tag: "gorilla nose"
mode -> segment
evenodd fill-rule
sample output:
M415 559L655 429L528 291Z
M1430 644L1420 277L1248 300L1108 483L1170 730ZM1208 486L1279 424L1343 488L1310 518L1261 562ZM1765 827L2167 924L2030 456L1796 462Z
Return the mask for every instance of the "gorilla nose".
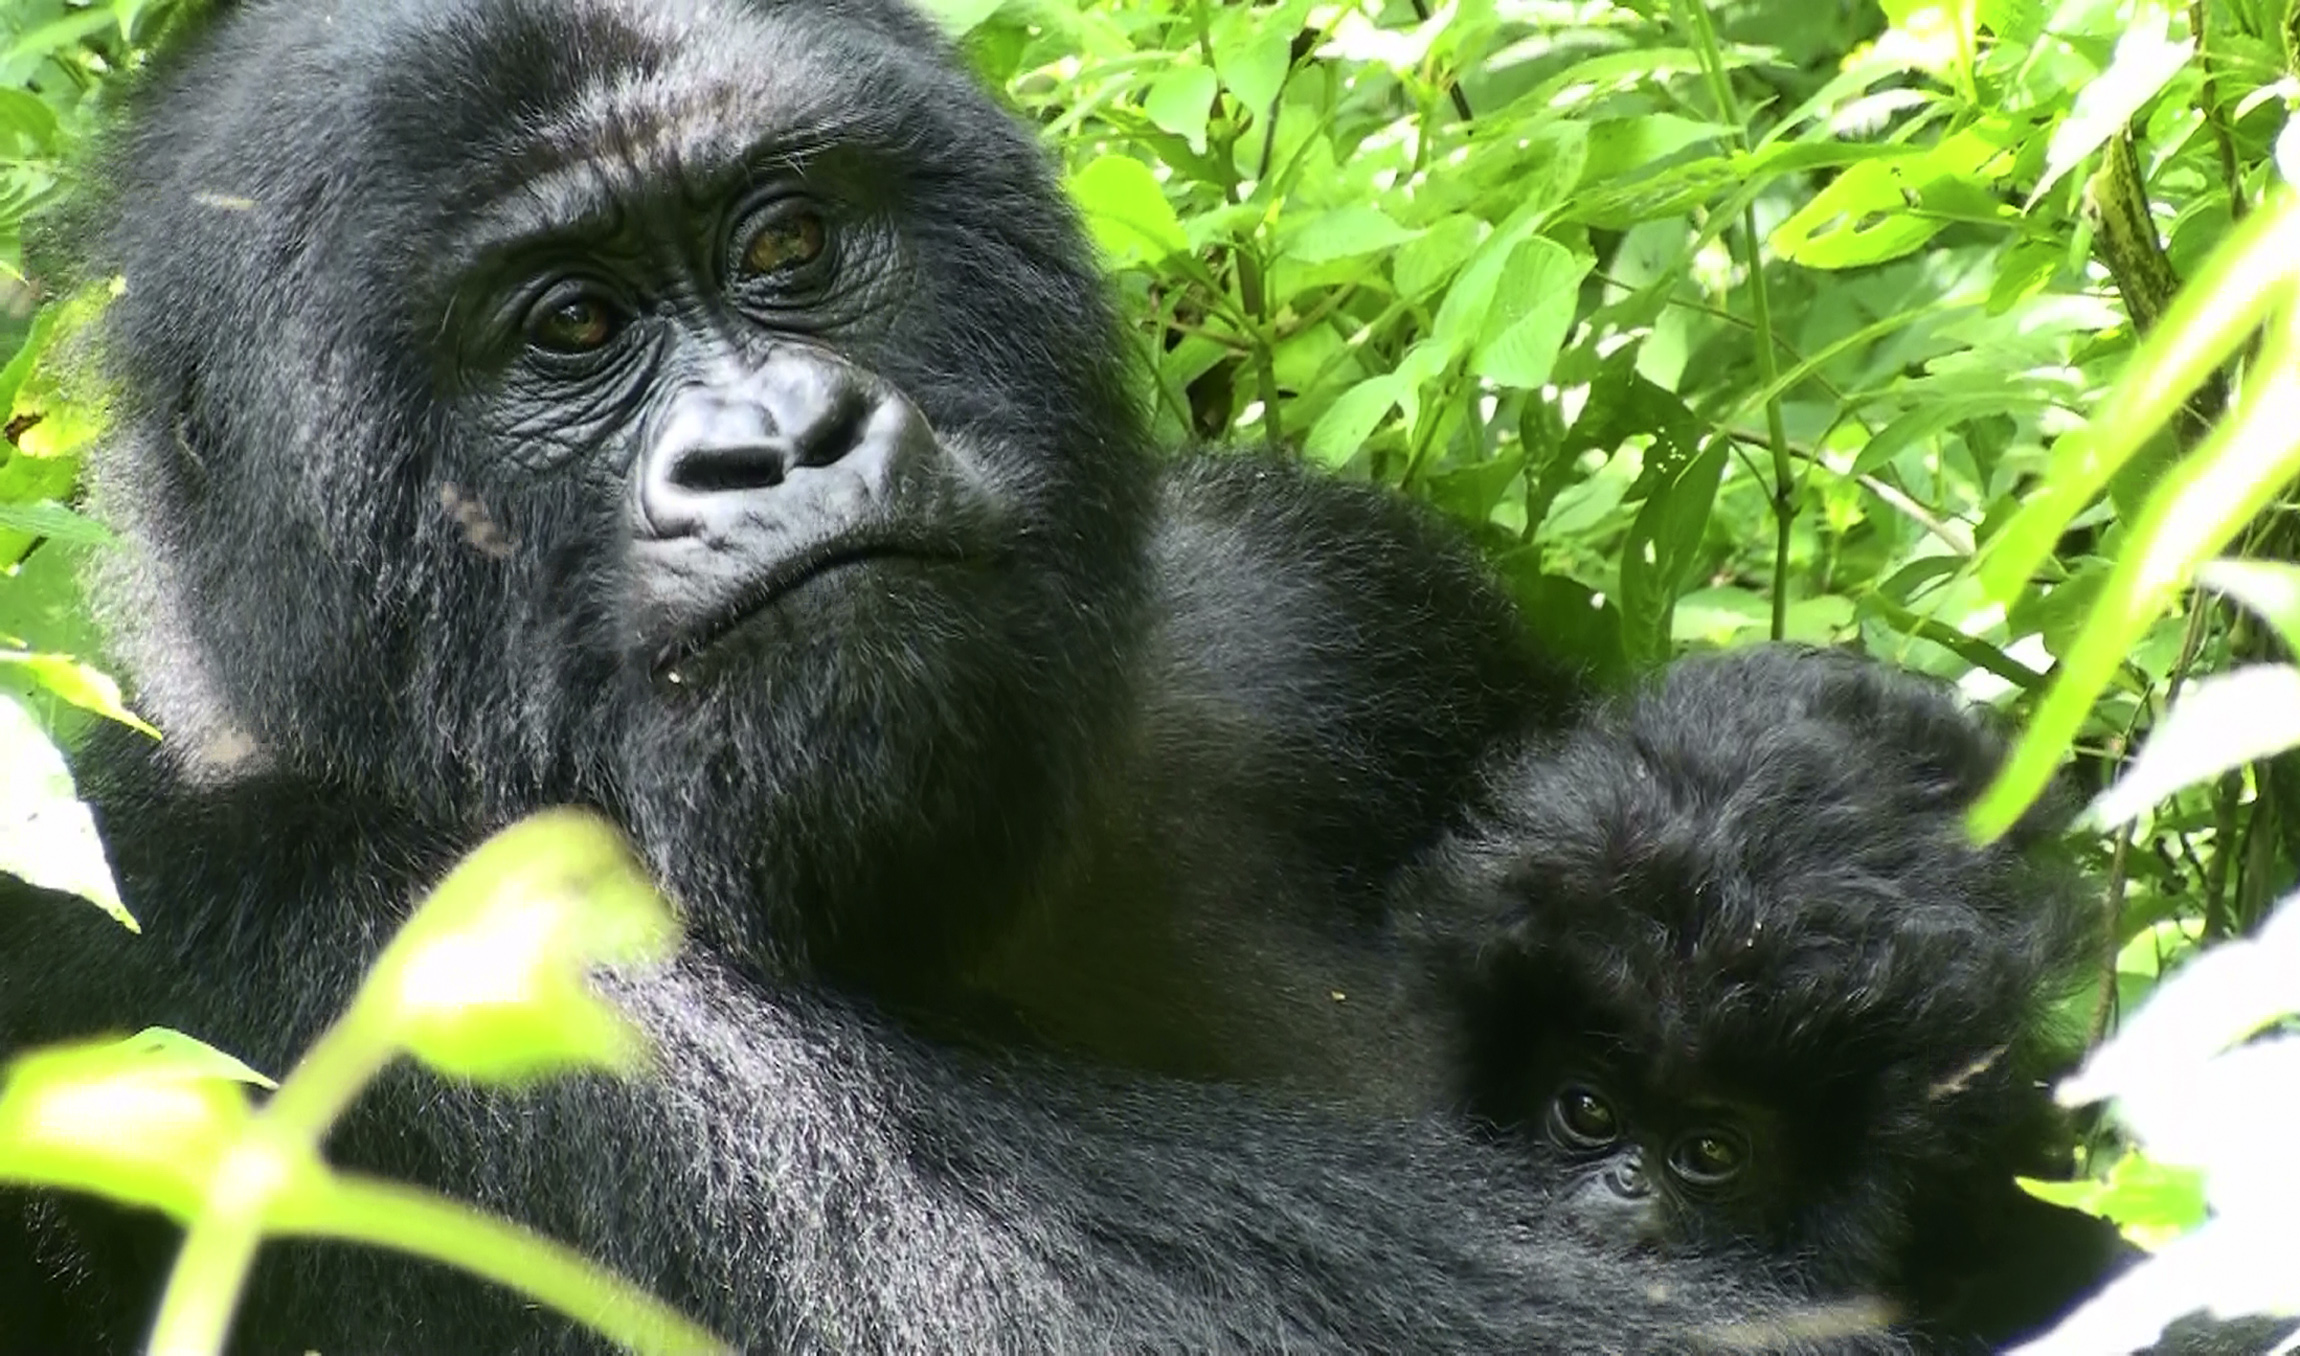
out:
M1613 1193L1624 1200L1639 1200L1653 1195L1653 1185L1639 1156L1631 1155L1612 1165L1605 1173L1604 1180Z
M661 538L691 534L755 513L759 495L775 492L797 470L835 464L865 444L874 392L855 369L827 357L801 352L779 353L735 383L685 388L673 397L643 455L638 487L639 508L649 529Z

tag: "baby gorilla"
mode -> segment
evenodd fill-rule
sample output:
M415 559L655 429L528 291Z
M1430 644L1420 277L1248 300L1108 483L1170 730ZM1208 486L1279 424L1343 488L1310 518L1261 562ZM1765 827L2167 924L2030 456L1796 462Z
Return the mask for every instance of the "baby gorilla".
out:
M1687 659L1572 732L1502 763L1485 813L1440 848L1412 906L1433 945L1436 990L1458 1024L1463 1100L1477 1118L1516 1136L1553 1172L1568 1218L1601 1241L1743 1257L1816 1295L1882 1295L1950 1347L2000 1339L2039 1325L2100 1274L2115 1244L2106 1226L2026 1197L2011 1179L2065 1171L2064 1137L2041 1078L2055 1067L2042 1009L2068 981L2092 934L2074 869L2053 848L2058 808L2046 806L1999 844L1974 846L1961 817L2000 763L2004 745L1983 720L1935 683L1840 653L1774 646Z

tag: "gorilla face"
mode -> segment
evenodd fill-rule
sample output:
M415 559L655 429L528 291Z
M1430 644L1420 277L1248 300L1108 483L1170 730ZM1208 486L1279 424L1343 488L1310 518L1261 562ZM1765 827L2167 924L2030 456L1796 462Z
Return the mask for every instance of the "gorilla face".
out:
M135 261L108 357L136 429L100 471L135 542L131 669L190 764L261 758L481 821L541 799L588 800L620 814L682 895L768 900L779 920L701 918L700 927L788 959L804 947L863 940L880 953L944 945L951 878L989 891L1059 815L1082 756L1123 695L1115 659L1134 623L1147 467L1100 290L1029 142L941 60L942 44L904 13L842 4L836 18L765 4L468 3L280 6L259 56L299 75L274 98L217 110L202 126L149 126L127 150L121 191L183 208L129 213L113 253ZM237 599L237 607L167 615L177 592ZM280 154L311 126L363 141ZM925 905L895 936L878 912Z
M1721 1097L1688 1096L1681 1088L1651 1086L1642 1069L1605 1068L1602 1052L1587 1045L1531 1095L1523 1123L1543 1148L1556 1178L1565 1181L1565 1216L1602 1241L1724 1244L1740 1238L1776 1241L1793 1216L1795 1177L1784 1172L1793 1151L1764 1107Z

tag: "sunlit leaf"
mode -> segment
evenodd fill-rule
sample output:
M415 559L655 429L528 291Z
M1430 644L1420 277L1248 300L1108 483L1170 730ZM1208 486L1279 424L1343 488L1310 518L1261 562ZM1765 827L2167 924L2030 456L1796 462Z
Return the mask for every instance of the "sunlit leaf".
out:
M2300 745L2300 670L2284 665L2258 665L2204 678L2186 688L2116 784L2096 799L2085 815L2090 827L2103 832L2127 822L2181 788L2213 778L2225 771Z
M130 929L137 927L122 901L91 812L78 796L67 764L23 702L0 690L0 766L8 770L0 779L0 870L34 886L87 898Z
M2300 196L2283 193L2238 225L2193 281L2183 288L2084 428L2060 440L2041 486L1984 549L1979 576L1991 597L2007 601L2029 582L2075 515L2099 495L2111 479L2171 419L2181 402L2242 342L2275 304L2290 297L2289 281L2300 264Z
M72 705L124 724L156 739L160 732L128 709L116 680L100 670L65 655L0 650L0 679L12 674Z
M2079 1072L2061 1084L2056 1095L2069 1106L2112 1098L2143 1101L2171 1090L2164 1074L2196 1067L2300 1007L2300 909L2286 903L2253 938L2232 940L2201 952L2156 991L2140 1012L2129 1018L2114 1040L2093 1053Z
M2044 171L2028 198L2033 206L2063 176L2117 134L2121 134L2134 117L2187 64L2195 49L2194 39L2170 40L2171 13L2163 3L2136 3L2132 19L2122 29L2111 65L2077 94L2072 111L2055 127L2048 148Z
M1523 242L1510 256L1486 315L1484 336L1470 359L1472 372L1498 384L1534 389L1548 380L1563 341L1573 321L1581 282L1591 268L1591 260L1537 235Z
M2145 1246L2161 1246L2205 1221L2207 1208L2203 1173L2192 1167L2154 1162L2141 1154L2129 1151L2117 1159L2104 1179L2057 1181L2017 1178L2018 1185L2031 1196L2115 1222L2126 1236Z
M1202 154L1207 148L1207 127L1210 110L1219 87L1215 72L1203 65L1179 64L1158 75L1150 84L1143 101L1144 112L1161 128L1183 138L1193 150Z
M52 1048L24 1055L9 1065L0 1092L0 1180L89 1191L187 1217L199 1206L211 1176L248 1123L250 1111L244 1088L172 1046L156 1047L148 1042L108 1042Z
M1152 264L1188 247L1188 237L1149 166L1132 158L1112 155L1095 160L1068 180L1067 189L1079 206L1095 242L1115 265Z
M2229 596L2275 628L2289 651L2300 655L2300 566L2275 562L2232 559L2207 562L2197 570L2197 584Z
M1281 247L1299 262L1315 264L1393 249L1419 234L1398 224L1372 205L1350 205L1286 222L1279 235Z
M660 964L676 945L677 927L667 907L617 831L593 814L563 809L531 816L487 841L456 868L387 949L359 998L361 1015L374 1010L412 1054L445 1073L494 1080L521 1079L569 1067L631 1068L642 1056L644 1044L625 1019L592 992L585 981L592 968Z
M1810 268L1839 269L1877 264L1912 252L1957 219L1988 220L2010 218L2014 211L1995 199L1992 186L2011 133L2002 123L1991 121L1973 125L1931 147L1854 164L1773 231L1767 243L1776 254Z
M2243 403L2158 485L2133 528L2082 631L2060 663L2055 680L1999 776L1971 813L1975 832L1986 838L2004 832L2047 783L2090 709L2136 641L2162 613L2188 575L2266 507L2300 471L2300 382L2269 380L2252 387ZM2293 332L2300 315L2288 311L2262 356L2262 368L2271 370L2300 356Z

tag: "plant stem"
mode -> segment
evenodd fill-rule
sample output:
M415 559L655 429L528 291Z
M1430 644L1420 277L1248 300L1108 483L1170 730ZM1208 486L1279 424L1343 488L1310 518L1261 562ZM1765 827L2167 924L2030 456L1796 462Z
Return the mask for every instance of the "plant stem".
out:
M1774 580L1771 592L1771 637L1777 641L1785 636L1789 561L1796 507L1797 490L1777 385L1778 369L1770 302L1753 202L1743 206L1741 220L1757 364L1767 395L1764 406L1774 479L1772 503L1776 527ZM1744 154L1749 148L1744 115L1733 92L1706 0L1671 0L1678 24L1692 34L1720 121L1731 128L1734 147Z

